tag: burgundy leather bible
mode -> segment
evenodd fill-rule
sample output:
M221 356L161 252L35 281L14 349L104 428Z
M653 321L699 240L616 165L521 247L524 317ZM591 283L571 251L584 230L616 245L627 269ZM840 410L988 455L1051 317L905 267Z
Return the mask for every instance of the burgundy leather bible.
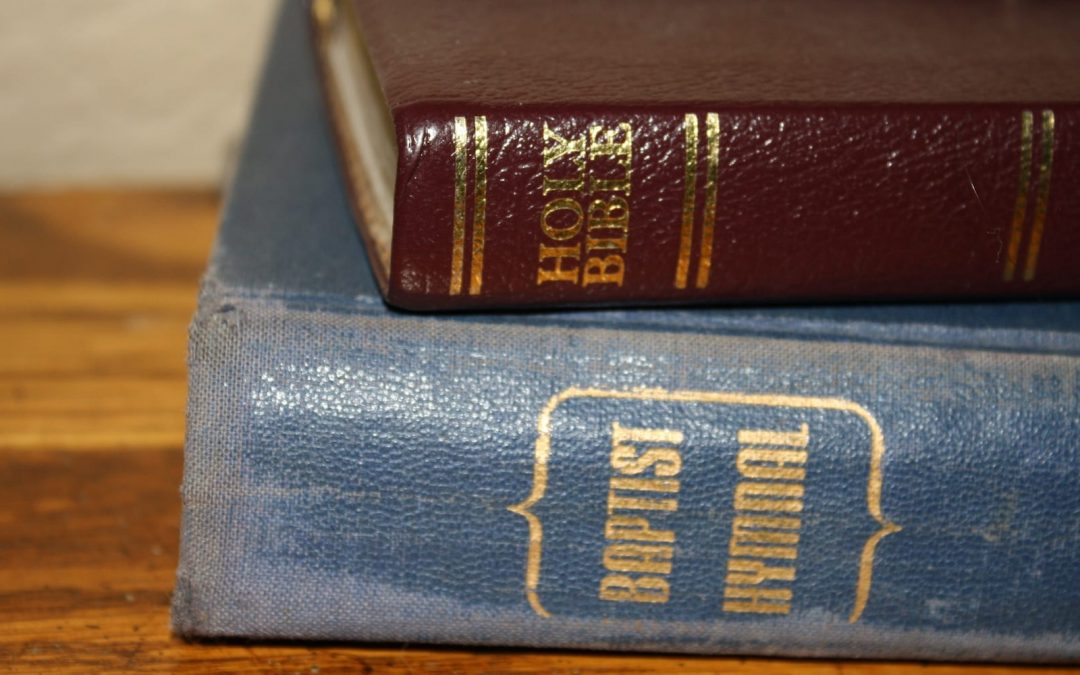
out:
M388 302L411 310L558 305L1044 296L1076 294L1080 282L1080 2L885 0L596 0L565 2L315 0L312 6L329 105L351 192L376 273Z

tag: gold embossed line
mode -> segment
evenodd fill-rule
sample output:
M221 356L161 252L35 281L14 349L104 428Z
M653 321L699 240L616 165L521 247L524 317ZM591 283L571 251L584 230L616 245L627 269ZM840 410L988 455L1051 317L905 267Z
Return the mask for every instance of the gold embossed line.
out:
M1032 281L1035 276L1047 214L1050 191L1051 174L1054 144L1054 112L1045 109L1042 113L1041 144L1039 171L1036 192L1036 199L1034 219L1028 248L1024 274L1024 281Z
M457 295L462 293L466 269L465 257L467 233L468 187L470 156L473 161L473 192L471 240L471 254L469 258L469 295L479 295L482 289L486 219L486 208L488 139L486 117L478 116L473 118L472 146L470 151L469 119L460 115L454 119L454 194L450 294Z
M469 295L477 295L481 292L483 276L484 250L486 214L487 172L487 160L488 146L486 116L474 117L475 173L474 204L472 242L471 269Z
M1023 111L1021 118L1021 135L1019 180L1010 231L1003 276L1004 281L1013 281L1019 256L1020 247L1024 232L1031 175L1033 144L1033 115L1031 111Z
M677 264L674 284L677 289L686 289L689 270L695 218L698 163L698 120L696 115L691 113L684 116L684 145L685 149L684 192Z
M702 289L707 286L710 274L716 216L719 155L719 117L717 113L708 113L706 117L706 137L707 159L704 212L702 216L702 230L695 287Z
M467 195L468 153L468 125L465 117L456 117L454 124L454 176L455 184L453 214L453 238L451 268L450 295L461 294L463 276Z
M684 140L685 154L683 203L675 281L675 288L683 289L687 287L692 258L696 227L699 135L699 115L687 113L684 117ZM706 113L705 118L706 165L705 176L705 198L702 212L695 285L699 289L707 287L709 281L715 229L720 132L719 127L719 117L717 113Z

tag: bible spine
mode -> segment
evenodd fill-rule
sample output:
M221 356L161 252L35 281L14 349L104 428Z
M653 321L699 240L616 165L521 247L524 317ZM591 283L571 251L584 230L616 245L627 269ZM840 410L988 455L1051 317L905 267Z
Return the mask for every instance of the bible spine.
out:
M388 297L393 303L416 309L536 305L719 302L1046 296L1080 291L1074 263L1080 253L1080 203L1067 186L1080 175L1079 115L1075 106L850 106L838 107L770 107L615 110L457 110L427 105L398 112L399 167Z

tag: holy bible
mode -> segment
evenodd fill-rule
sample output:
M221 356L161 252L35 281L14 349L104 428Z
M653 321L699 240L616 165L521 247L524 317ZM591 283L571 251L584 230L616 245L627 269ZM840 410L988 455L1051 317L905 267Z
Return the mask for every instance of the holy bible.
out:
M382 292L392 305L423 310L527 306L1050 296L1080 292L1080 194L1072 187L1080 177L1080 3L737 0L540 2L319 0L312 5L319 57L348 185Z

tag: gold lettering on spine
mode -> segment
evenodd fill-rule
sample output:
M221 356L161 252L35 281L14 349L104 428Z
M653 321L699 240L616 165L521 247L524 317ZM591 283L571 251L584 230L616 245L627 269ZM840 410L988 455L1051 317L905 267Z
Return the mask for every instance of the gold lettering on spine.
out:
M800 538L799 531L802 521L797 517L782 517L755 515L736 515L733 519L732 532L729 542L729 554L732 559L743 557L769 558L794 560L797 556L797 545Z
M632 186L633 131L631 123L623 122L608 126L597 124L575 137L570 134L562 135L545 123L543 127L542 175L542 192L546 201L540 215L540 229L545 239L540 242L536 284L563 283L583 286L604 285L622 286L627 268L625 257L629 245L630 197Z
M672 570L672 563L673 547L662 545L612 544L605 548L603 556L603 564L606 569L615 572L639 572L658 575L669 575Z
M1021 118L1021 136L1019 181L1006 256L1003 278L1006 281L1012 281L1015 274L1026 217L1029 187L1031 175L1033 144L1033 115L1031 111L1023 111Z
M770 613L789 614L792 595L791 589L775 589L746 586L725 586L724 597L724 611L735 613Z
M778 565L765 561L776 560L794 561L798 556L799 531L802 524L801 518L786 515L803 511L805 467L808 458L809 426L804 422L797 431L761 429L742 429L737 436L740 447L736 457L736 469L741 478L735 489L733 518L725 583L723 611L739 613L789 613L793 594L790 584L797 577L794 563ZM779 514L785 515L760 515L760 512Z
M565 247L554 247L546 245L541 245L539 255L538 284L544 283L548 281L561 281L576 282L578 274L577 264L579 253L579 248L573 246ZM544 262L554 258L553 268L543 268Z
M528 548L526 553L524 593L531 607L539 617L550 617L539 596L543 546L543 524L531 509L543 499L547 490L553 415L564 402L577 399L660 401L805 410L837 411L853 415L867 426L870 437L870 463L866 489L866 505L868 513L880 527L864 544L860 553L853 608L848 618L849 623L856 623L864 612L871 590L875 551L882 539L903 529L884 516L881 505L885 440L880 425L869 411L857 403L839 398L722 392L640 389L627 391L570 387L551 397L538 415L531 492L522 502L509 506L508 510L523 517L528 525ZM747 514L737 530L747 537L745 544L780 544L777 549L789 548L798 541L790 536L799 534L800 518L789 514L777 516ZM661 577L642 577L636 582L629 577L608 577L602 583L600 596L604 599L624 598L628 601L665 603L669 595L668 583ZM770 591L754 586L734 586L729 600L752 603L774 603L779 613L790 598L783 588ZM631 528L646 532L660 531L648 526L648 514L639 514L647 522L623 520L608 525L618 528ZM745 573L746 569L738 568L730 573Z
M557 241L564 241L576 237L581 230L584 220L584 214L579 203L571 198L565 197L551 200L544 206L541 218L541 229L546 236ZM556 215L568 213L572 216L568 219Z
M791 581L795 580L795 567L778 567L770 566L760 561L752 560L733 560L728 566L728 574L724 582L729 585L758 585L768 580Z
M772 483L741 482L736 486L734 508L739 511L788 512L801 512L803 508L802 497L805 489L800 485L791 485Z
M696 287L702 289L707 287L710 274L716 216L719 155L719 118L717 113L707 113L706 120L707 167L706 178L704 212L702 218L702 230L696 281Z
M471 269L469 295L479 295L482 287L486 214L487 160L488 146L486 117L479 116L474 118L475 172L475 185L474 190L475 196L473 220Z
M456 117L454 123L454 137L455 185L453 215L453 236L451 270L450 295L461 294L463 276L467 189L468 159L467 155L468 145L468 125L465 117Z
M542 154L543 165L545 170L543 191L545 195L552 191L575 191L582 190L584 186L586 137L582 136L568 141L550 128L545 121L543 129L543 139L545 144ZM564 158L569 159L576 172L570 177L555 178L548 176L546 172Z
M636 578L623 575L608 575L602 580L599 596L602 600L621 602L656 603L666 603L669 598L669 585L665 578L649 576Z
M673 531L654 527L654 522L663 523L667 512L677 511L680 482L675 478L683 466L678 446L685 439L681 431L671 429L626 427L614 420L611 427L610 477L604 537L606 541L602 558L605 574L600 580L598 596L602 601L666 603L671 592L666 577L673 572L676 536ZM654 593L629 592L629 589L656 589ZM657 493L667 497L645 496L641 493ZM632 492L632 497L620 492Z
M803 423L798 431L793 432L753 429L743 429L738 432L737 438L739 445L771 445L805 447L809 439L809 426Z
M605 523L605 538L630 541L643 541L673 543L675 539L674 532L666 530L653 530L648 520L644 517L622 516L611 515Z
M695 208L697 169L698 123L697 116L691 113L684 116L684 145L685 149L684 190L678 257L675 280L676 288L685 290L688 276L695 216Z
M617 477L610 480L610 488L633 491L648 491L666 493L677 493L680 488L679 480L655 478L637 478Z
M749 478L768 480L796 480L801 481L805 479L805 469L800 467L807 461L807 451L779 450L749 447L739 451L737 458L737 469L740 474ZM791 468L797 465L801 468Z
M1023 279L1030 282L1035 276L1047 214L1050 189L1054 142L1054 128L1055 120L1053 110L1043 110L1042 115L1041 151L1033 227L1028 247L1026 265Z
M620 123L613 129L606 129L598 124L589 128L589 159L593 160L605 157L610 158L622 169L617 178L611 177L592 176L590 189L593 193L604 192L618 192L629 195L631 191L631 177L633 129L629 123ZM617 138L617 134L622 134L621 140Z

